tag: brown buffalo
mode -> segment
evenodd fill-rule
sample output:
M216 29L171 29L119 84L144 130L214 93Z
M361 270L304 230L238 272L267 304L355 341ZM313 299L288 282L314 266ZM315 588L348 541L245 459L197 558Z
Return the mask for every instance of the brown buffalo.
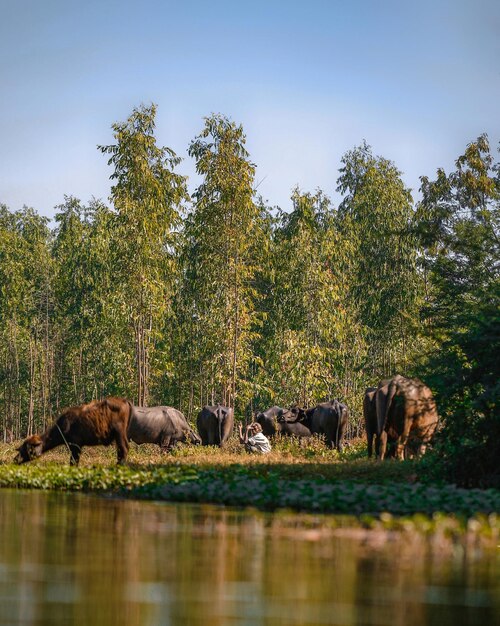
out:
M375 395L376 415L376 448L379 456L382 460L386 454L387 440L394 440L396 444L395 456L401 460L412 448L419 454L423 454L435 431L438 423L438 415L436 405L431 391L424 383L417 379L412 379L397 375L392 378L380 382Z
M111 397L100 401L94 401L88 404L76 406L65 409L56 422L43 433L29 436L18 449L18 454L14 460L20 464L33 460L45 452L61 445L66 445L71 454L70 461L71 465L78 465L83 446L107 445L116 442L118 463L125 462L129 447L127 435L127 430L132 411L132 406L127 400Z

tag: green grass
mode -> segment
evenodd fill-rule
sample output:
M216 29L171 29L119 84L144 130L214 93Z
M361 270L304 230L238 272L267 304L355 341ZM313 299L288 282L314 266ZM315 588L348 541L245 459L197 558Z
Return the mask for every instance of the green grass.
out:
M107 493L128 497L183 502L213 503L235 506L250 506L265 510L287 509L381 519L386 514L401 516L420 514L430 517L438 513L452 514L469 518L479 513L489 515L500 511L500 490L465 490L442 484L425 484L419 481L419 464L415 461L378 461L366 459L364 441L353 442L342 455L325 448L319 440L302 447L292 440L283 440L276 443L271 454L265 456L247 455L234 440L226 449L180 446L168 455L162 453L157 446L131 446L128 466L116 466L115 448L85 448L79 468L69 467L68 452L62 447L43 456L37 461L20 466L14 465L15 445L0 445L0 487L45 489Z

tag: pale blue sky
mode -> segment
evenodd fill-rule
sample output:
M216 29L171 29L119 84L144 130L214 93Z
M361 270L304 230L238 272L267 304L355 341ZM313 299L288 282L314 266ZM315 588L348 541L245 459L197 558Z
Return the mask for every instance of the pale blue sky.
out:
M93 196L108 199L110 171L96 145L112 142L111 123L125 120L137 104L158 103L157 139L186 159L177 170L190 176L191 191L195 183L194 165L187 155L188 144L203 127L203 117L213 112L224 113L245 127L251 159L257 164L258 189L269 202L287 209L292 186L312 191L319 187L337 200L334 192L342 154L365 139L376 153L393 160L402 171L405 182L416 191L422 174L433 176L439 165L449 169L470 140L487 131L495 150L500 138L500 4L499 0L369 1L255 1L246 3L224 0L171 2L166 0L0 0L0 200L14 210L26 204L51 217L66 193L87 201Z

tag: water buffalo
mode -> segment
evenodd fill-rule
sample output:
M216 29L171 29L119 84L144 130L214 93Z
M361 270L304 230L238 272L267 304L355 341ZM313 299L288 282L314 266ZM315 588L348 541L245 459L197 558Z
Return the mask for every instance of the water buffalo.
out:
M327 446L331 448L336 447L339 452L342 452L343 446L343 439L348 420L348 410L346 405L336 400L319 404L313 410L311 420L311 432L321 434L325 436Z
M437 408L430 389L424 383L417 379L405 378L399 374L390 379L381 381L377 388L375 399L377 424L376 437L379 441L378 457L383 459L386 453L387 439L394 439L396 443L395 456L402 460L410 448L414 447L418 454L423 454L436 429L438 422Z
M298 437L300 439L311 437L313 433L311 431L310 426L307 421L303 422L298 420L293 421L288 417L294 413L290 411L291 412L286 412L277 418L278 424L278 432L283 435L294 436Z
M297 415L297 408L286 409L275 405L267 410L257 414L255 421L261 425L263 430L263 434L269 437L279 434L299 437L300 439L313 436L310 429L304 424L296 419Z
M126 462L129 446L127 436L127 430L132 410L130 402L120 398L109 397L103 400L68 408L63 411L54 424L43 433L29 436L18 449L18 453L14 461L20 464L33 460L45 452L61 445L66 445L71 453L70 461L71 465L78 465L83 446L107 445L116 442L118 463Z
M193 430L189 425L184 415L179 411L174 408L166 406L148 407L138 407L134 406L128 428L128 436L129 440L139 444L147 443L158 444L163 451L167 452L178 442L189 442L196 445L201 443L201 439Z
M218 406L204 406L198 415L197 420L197 428L202 440L203 445L218 445L222 448L233 431L234 421L234 412L232 408L216 405Z
M336 447L341 453L343 445L343 438L347 424L348 418L348 410L345 404L341 403L337 400L332 401L319 404L316 406L308 409L298 408L290 409L295 417L286 420L290 425L300 423L313 434L321 434L325 436L327 446L331 448Z
M373 440L377 430L376 402L375 398L377 387L370 387L365 390L363 405L363 410L367 440L368 457L371 458L373 451ZM376 454L378 454L378 446L376 446Z
M267 437L273 436L278 432L277 424L277 420L281 417L286 413L286 409L278 406L274 406L264 411L258 413L255 418L255 421L261 425L263 434Z

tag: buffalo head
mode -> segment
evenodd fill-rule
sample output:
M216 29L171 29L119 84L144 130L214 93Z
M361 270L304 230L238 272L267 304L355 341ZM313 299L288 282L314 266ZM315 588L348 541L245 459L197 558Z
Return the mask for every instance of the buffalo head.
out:
M278 422L283 423L295 423L300 422L308 427L313 413L315 409L314 407L309 409L304 408L296 406L294 406L289 409L284 411L283 414L278 417Z
M28 437L19 448L17 448L18 453L14 460L15 463L20 464L30 461L38 457L42 454L43 442L39 435L33 435Z
M195 445L200 445L202 444L202 440L200 436L192 429L189 429L184 431L184 437L183 441Z

